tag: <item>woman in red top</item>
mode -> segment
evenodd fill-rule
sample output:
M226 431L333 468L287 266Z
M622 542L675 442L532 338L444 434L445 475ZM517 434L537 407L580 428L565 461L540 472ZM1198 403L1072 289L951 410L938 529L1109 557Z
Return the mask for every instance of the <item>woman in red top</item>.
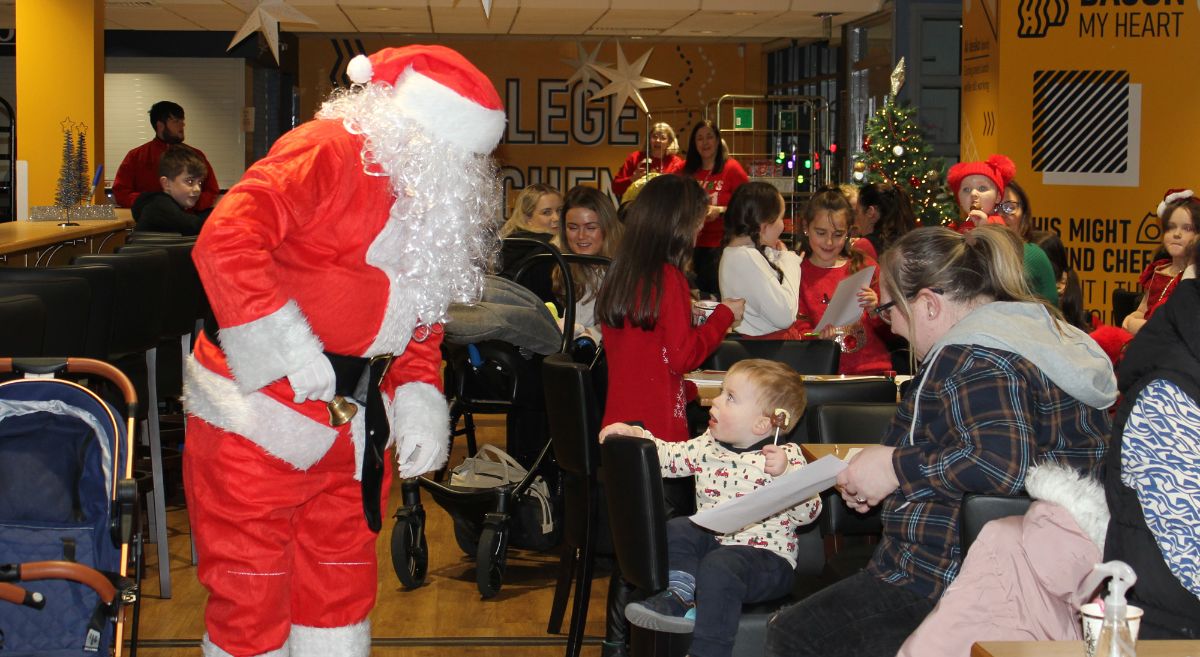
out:
M684 159L678 155L679 147L675 132L668 123L658 122L653 125L649 137L649 148L644 150L640 149L633 152L626 158L623 165L611 183L611 189L618 199L621 199L632 183L648 173L664 174L677 172L683 167Z
M819 324L838 284L847 277L867 266L875 266L875 262L866 258L861 252L849 248L848 239L851 210L846 197L837 188L825 188L810 199L805 211L805 240L803 246L806 256L801 265L798 330L810 332ZM886 344L887 326L870 312L878 305L878 274L877 270L870 285L859 290L858 299L863 312L858 321L846 326L829 326L821 331L821 339L840 339L839 374L880 374L893 368Z
M599 291L596 310L608 356L608 391L603 424L639 422L654 435L670 442L690 439L684 406L695 391L685 389L683 375L699 366L722 340L731 325L742 318L744 300L727 300L718 306L703 324L693 325L692 301L684 272L696 235L703 222L707 205L703 193L691 180L675 175L663 175L650 180L629 208L626 219L626 233Z
M1156 261L1147 267L1139 279L1139 283L1145 292L1137 310L1129 314L1121 325L1132 334L1136 334L1161 304L1165 302L1180 281L1196 247L1198 222L1200 218L1200 199L1196 198L1191 190L1172 189L1168 191L1157 210L1162 224L1162 245L1168 257Z
M687 156L682 173L693 178L700 183L709 199L708 212L704 219L704 224L695 242L694 265L697 286L703 296L719 298L718 270L724 231L724 212L735 190L750 179L740 164L728 156L718 128L711 120L703 120L694 127L691 134Z

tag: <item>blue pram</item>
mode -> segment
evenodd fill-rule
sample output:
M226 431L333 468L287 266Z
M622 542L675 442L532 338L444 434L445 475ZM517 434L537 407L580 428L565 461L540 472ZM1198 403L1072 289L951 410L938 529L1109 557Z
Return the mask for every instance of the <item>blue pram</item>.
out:
M0 601L0 642L0 656L56 657L121 654L125 604L133 603L129 654L136 654L138 585L125 577L130 548L140 563L140 537L136 487L132 477L132 443L136 396L131 382L118 370L104 362L85 359L2 359L0 373L16 373L31 377L0 383ZM46 377L65 372L99 377L114 383L126 400L129 420L91 390L71 381Z

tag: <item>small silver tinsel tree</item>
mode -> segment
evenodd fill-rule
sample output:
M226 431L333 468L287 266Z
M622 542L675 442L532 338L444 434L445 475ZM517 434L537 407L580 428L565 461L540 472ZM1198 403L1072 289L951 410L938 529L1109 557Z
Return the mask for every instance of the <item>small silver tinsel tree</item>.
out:
M72 132L73 124L68 120L63 123L63 139L62 162L56 188L55 205L62 208L73 206L78 200L78 188L76 162Z

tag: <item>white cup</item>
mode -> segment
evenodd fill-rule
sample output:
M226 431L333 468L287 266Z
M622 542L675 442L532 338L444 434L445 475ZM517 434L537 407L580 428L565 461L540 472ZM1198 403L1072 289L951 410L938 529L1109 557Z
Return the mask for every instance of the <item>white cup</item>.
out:
M1098 603L1087 603L1080 607L1083 637L1085 644L1086 657L1094 657L1100 632L1104 617L1104 613ZM1127 605L1126 610L1126 617L1131 639L1136 643L1140 626L1140 621L1143 615L1143 610L1137 606Z
M712 313L721 303L717 301L707 300L700 300L693 303L694 307L702 311L704 315L695 317L694 323L698 325L704 323Z

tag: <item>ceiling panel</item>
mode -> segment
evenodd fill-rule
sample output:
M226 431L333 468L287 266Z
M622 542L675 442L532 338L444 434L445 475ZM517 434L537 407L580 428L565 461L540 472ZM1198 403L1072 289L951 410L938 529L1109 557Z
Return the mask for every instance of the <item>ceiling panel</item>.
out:
M821 38L821 13L835 13L835 27L879 10L884 0L493 0L491 18L484 17L481 0L288 0L296 9L316 20L319 24L281 23L282 30L295 32L461 34L509 36L663 36L694 39L728 39ZM108 0L106 26L119 29L176 30L236 30L244 23L247 11L260 0ZM12 0L0 0L0 27L14 23Z

